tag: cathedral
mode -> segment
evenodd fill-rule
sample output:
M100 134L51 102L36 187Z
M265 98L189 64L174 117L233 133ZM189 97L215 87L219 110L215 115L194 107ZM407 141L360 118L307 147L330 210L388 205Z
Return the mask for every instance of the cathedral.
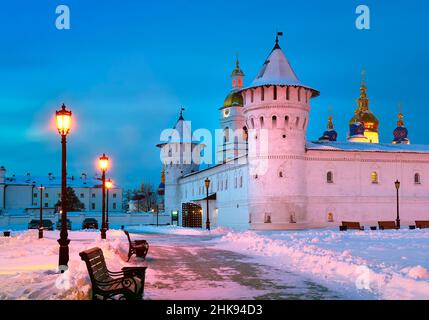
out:
M178 225L189 227L223 226L242 229L265 230L295 230L338 226L343 221L358 221L364 225L377 225L377 221L396 219L396 194L395 181L400 181L399 196L400 218L403 224L429 219L429 189L425 180L429 175L429 145L412 145L409 140L402 113L398 113L398 121L390 143L380 143L378 129L379 121L371 110L364 76L353 116L349 122L349 131L346 141L337 141L338 135L331 115L326 129L317 141L307 141L306 132L310 122L311 100L319 96L319 91L305 84L298 78L279 44L277 35L274 46L254 79L247 87L244 83L244 74L237 59L235 68L232 73L232 89L219 109L220 127L224 132L222 141L216 147L216 164L209 166L200 164L205 152L205 144L192 138L189 124L181 113L174 127L175 134L159 144L163 166L163 181L160 187L165 195L165 212L177 218Z

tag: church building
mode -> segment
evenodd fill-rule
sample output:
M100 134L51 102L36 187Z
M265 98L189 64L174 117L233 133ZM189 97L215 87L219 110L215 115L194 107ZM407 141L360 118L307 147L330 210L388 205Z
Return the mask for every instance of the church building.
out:
M211 227L223 226L243 229L266 230L292 230L338 226L342 221L358 221L364 225L377 225L377 221L396 219L396 196L395 181L400 181L399 200L401 222L414 224L414 220L429 220L429 145L414 145L410 142L402 113L398 115L397 126L392 125L393 135L390 143L380 143L378 130L379 121L371 110L365 79L362 83L356 109L349 123L349 131L346 141L337 141L338 135L334 127L334 119L330 115L326 129L318 141L307 141L306 134L310 122L311 100L319 96L319 91L305 84L298 78L280 46L277 35L275 44L257 75L249 85L244 84L244 74L237 59L232 75L232 89L219 109L220 125L224 132L223 139L216 148L217 163L211 166L199 165L206 149L204 143L192 140L189 125L182 112L174 127L176 133L158 145L161 151L165 173L165 211L178 217L178 224L189 227L205 227L208 221ZM171 153L180 154L173 159Z

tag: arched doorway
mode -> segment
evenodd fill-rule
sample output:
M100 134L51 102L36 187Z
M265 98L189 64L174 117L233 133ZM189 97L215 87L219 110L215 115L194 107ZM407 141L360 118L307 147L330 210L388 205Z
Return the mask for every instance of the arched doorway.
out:
M182 226L184 227L195 228L201 228L202 226L202 208L201 206L194 203L183 203L182 206Z

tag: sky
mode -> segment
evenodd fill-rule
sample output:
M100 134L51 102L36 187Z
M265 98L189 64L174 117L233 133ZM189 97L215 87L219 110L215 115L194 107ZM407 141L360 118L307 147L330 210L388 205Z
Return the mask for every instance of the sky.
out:
M112 166L108 175L125 188L137 187L143 181L159 184L161 165L157 145L162 130L175 125L181 105L185 107L184 119L192 121L192 129L205 128L213 130L219 127L219 109L230 89L230 76L238 52L241 66L246 75L245 85L252 81L274 45L276 31L284 32L280 44L296 73L303 83L321 91L321 96L312 100L307 139L317 140L325 129L330 107L340 140L346 140L348 122L353 115L361 81L361 69L366 69L370 108L380 120L380 141L390 143L397 118L398 102L402 100L404 117L412 143L429 144L426 130L429 116L427 109L427 76L429 72L429 53L427 15L429 8L427 1L337 0L316 1L274 0L267 2L248 0L225 1L179 0L150 1L124 0L118 1L80 0L4 1L0 6L0 164L7 168L7 175L29 173L36 175L59 174L61 153L60 138L53 125L54 112L64 103L73 111L73 128L68 137L68 171L70 175L79 175L83 172L93 175L97 171L96 160L103 152L110 156ZM371 30L358 30L355 26L356 6L366 4L371 12ZM65 3L70 9L71 30L59 30L55 27L56 7Z

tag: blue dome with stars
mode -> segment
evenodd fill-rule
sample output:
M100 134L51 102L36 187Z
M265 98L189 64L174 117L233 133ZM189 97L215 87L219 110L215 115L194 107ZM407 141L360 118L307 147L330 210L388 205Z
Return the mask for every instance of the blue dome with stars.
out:
M408 130L404 125L403 117L402 113L399 113L397 126L394 131L393 134L394 138L392 142L394 144L409 144L410 142L408 138Z
M332 116L329 116L328 121L327 129L319 139L319 141L336 141L337 139L338 134L337 133L334 129L334 126L332 120Z

